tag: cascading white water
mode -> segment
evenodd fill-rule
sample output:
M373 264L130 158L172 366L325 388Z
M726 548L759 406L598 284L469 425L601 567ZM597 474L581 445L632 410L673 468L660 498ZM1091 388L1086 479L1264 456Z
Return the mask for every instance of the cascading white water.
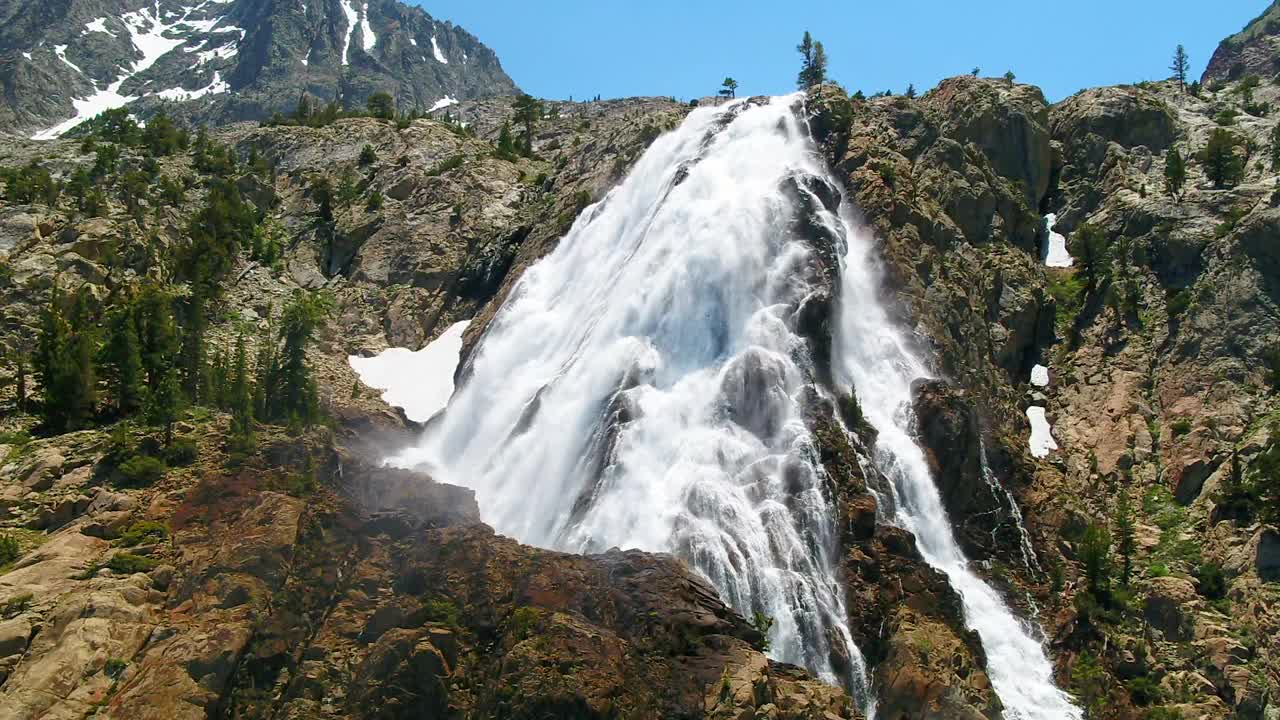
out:
M942 571L962 597L967 625L978 632L987 655L987 669L993 685L1004 706L1004 717L1010 720L1068 720L1082 718L1082 711L1052 681L1052 666L1034 633L1013 615L997 593L968 568L967 560L958 546L922 450L913 435L912 383L928 376L928 370L889 317L879 299L880 274L871 243L844 217L847 250L842 269L842 292L833 347L833 373L844 391L853 389L866 419L877 429L874 464L889 480L894 496L895 522L914 534L923 557L932 566Z
M600 551L614 546L676 553L709 579L727 602L749 618L760 612L773 618L771 655L850 686L872 708L861 655L852 640L834 567L833 511L824 492L824 475L802 415L802 395L812 381L808 346L795 330L797 310L815 288L813 250L794 229L803 180L826 177L826 171L795 111L799 95L759 104L746 101L693 111L679 129L658 138L622 183L583 214L553 252L524 273L474 353L464 382L421 446L394 460L401 465L426 464L438 478L474 488L484 518L500 531L532 544L573 551Z

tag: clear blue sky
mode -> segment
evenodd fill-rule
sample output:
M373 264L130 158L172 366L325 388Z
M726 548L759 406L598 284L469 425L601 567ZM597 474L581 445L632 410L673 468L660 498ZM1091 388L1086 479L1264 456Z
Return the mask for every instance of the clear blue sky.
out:
M829 75L851 90L902 92L910 82L923 92L947 76L966 73L976 66L992 77L1012 69L1020 81L1038 84L1053 102L1086 87L1164 78L1174 46L1183 42L1190 54L1194 76L1199 77L1217 43L1266 9L1269 0L956 0L611 0L412 0L436 17L463 26L498 53L505 70L527 93L554 99L670 94L683 99L713 94L726 74L740 81L739 94L779 94L793 89L797 58L794 48L806 28L824 43L830 58Z

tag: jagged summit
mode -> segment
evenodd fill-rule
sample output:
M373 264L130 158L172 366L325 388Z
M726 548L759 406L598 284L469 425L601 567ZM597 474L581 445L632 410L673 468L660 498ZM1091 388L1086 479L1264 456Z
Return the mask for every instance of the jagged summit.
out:
M0 130L43 138L55 136L102 110L127 104L143 118L162 108L191 122L217 123L257 119L294 108L302 91L352 107L362 104L371 93L382 90L395 94L402 106L426 109L459 100L515 92L516 88L492 51L463 29L435 19L421 9L390 0L79 0L53 5L32 0L20 0L0 6Z

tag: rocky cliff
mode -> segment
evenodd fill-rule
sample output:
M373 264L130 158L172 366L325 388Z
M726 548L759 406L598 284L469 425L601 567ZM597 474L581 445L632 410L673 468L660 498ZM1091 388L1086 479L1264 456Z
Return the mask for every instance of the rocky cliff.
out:
M239 328L267 337L294 290L324 291L335 303L309 354L333 428L260 427L253 452L228 446L231 418L220 409L189 408L175 431L196 448L156 481L135 487L117 474L118 448L154 445L157 429L103 413L91 429L51 436L16 405L16 382L1 390L0 533L17 540L16 559L0 573L0 717L708 717L825 718L855 715L847 694L766 658L762 634L674 559L626 551L576 557L521 546L484 528L469 492L369 466L417 428L356 381L345 357L431 341L454 321L471 317L470 348L523 270L550 251L580 211L614 185L653 139L682 120L689 107L662 99L550 104L535 128L530 158L494 147L511 102L489 98L453 107L469 124L348 118L318 128L230 123L212 130L205 146L158 155L128 144L103 173L97 202L10 183L0 207L0 342L11 355L32 353L52 287L82 288L104 308L125 289L147 280L180 288L190 223L220 180L232 180L279 256L239 250L208 312L210 352L230 352ZM973 77L951 78L921 97L852 98L835 85L814 89L805 105L816 140L878 244L897 313L932 359L935 378L916 387L915 423L958 538L976 567L1023 614L1040 622L1062 683L1095 718L1269 718L1276 712L1280 665L1276 645L1280 539L1262 501L1272 451L1280 313L1277 307L1275 117L1263 107L1280 99L1268 72L1246 103L1247 72L1190 96L1170 82L1092 89L1050 106L1035 87ZM881 717L999 718L981 640L966 627L958 596L879 505L885 483L859 461L876 445L849 400L808 399L809 417L836 510L849 625L870 664ZM0 165L70 184L78 171L97 172L114 143L8 141L0 145ZM130 172L183 182L180 203L130 185ZM1028 408L1043 408L1057 449L1032 448ZM1050 232L1064 235L1074 266L1046 266ZM1221 132L1230 138L1222 183L1204 150ZM1182 187L1166 189L1165 164L1175 150L1189 167ZM805 319L805 338L821 347L827 322L820 311Z
M0 9L0 88L6 101L0 109L0 131L53 136L107 108L127 105L143 118L162 110L193 124L223 124L240 120L257 120L294 109L304 91L323 103L334 99L345 108L362 107L368 95L381 91L393 94L403 110L426 110L467 98L512 94L517 90L492 51L461 28L394 0L307 2L260 2L233 0L184 3L178 0L76 0L51 6L33 2L13 2Z

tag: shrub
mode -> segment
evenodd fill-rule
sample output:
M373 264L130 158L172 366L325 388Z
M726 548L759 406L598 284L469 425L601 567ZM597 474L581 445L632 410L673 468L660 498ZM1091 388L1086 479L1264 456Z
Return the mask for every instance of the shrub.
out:
M1159 684L1151 677L1146 675L1133 678L1127 682L1126 686L1134 703L1141 706L1149 705L1161 702L1163 698L1163 692Z
M188 438L182 438L173 442L164 452L164 462L173 467L184 467L193 464L198 458L199 452L198 447L194 441Z
M365 144L362 149L359 155L359 165L371 165L377 161L377 154L371 144Z
M144 455L138 455L128 459L118 467L121 486L128 487L143 487L152 485L163 478L168 468L161 459Z
M370 212L376 212L382 208L384 199L380 191L375 190L371 192L366 204L366 210Z
M113 657L108 659L104 666L104 673L109 677L116 679L122 674L127 667L128 663L122 659Z
M1180 417L1172 422L1170 426L1174 436L1177 437L1183 436L1189 433L1192 428L1192 422L1190 418Z
M147 573L158 565L158 561L148 557L125 552L118 552L110 559L106 565L112 571L121 574Z
M525 606L513 611L508 621L508 629L512 636L517 642L525 639L532 634L542 618L544 612L537 608Z
M0 534L0 566L4 566L13 562L20 556L21 552L20 546L16 538L9 534Z
M162 523L151 521L139 521L130 526L120 537L121 544L130 547L145 543L162 541L168 537L168 528Z
M32 593L24 593L10 598L2 604L0 604L0 618L7 619L14 617L24 612L30 607L33 597Z
M448 599L431 599L423 602L422 609L426 617L425 621L439 623L454 627L460 626L460 612L456 605Z
M456 155L438 163L426 172L426 177L435 177L460 167L465 163L465 155Z
M1201 563L1196 569L1195 575L1198 585L1198 590L1201 595L1212 600L1222 599L1226 596L1227 588L1227 579L1222 567L1215 563Z

